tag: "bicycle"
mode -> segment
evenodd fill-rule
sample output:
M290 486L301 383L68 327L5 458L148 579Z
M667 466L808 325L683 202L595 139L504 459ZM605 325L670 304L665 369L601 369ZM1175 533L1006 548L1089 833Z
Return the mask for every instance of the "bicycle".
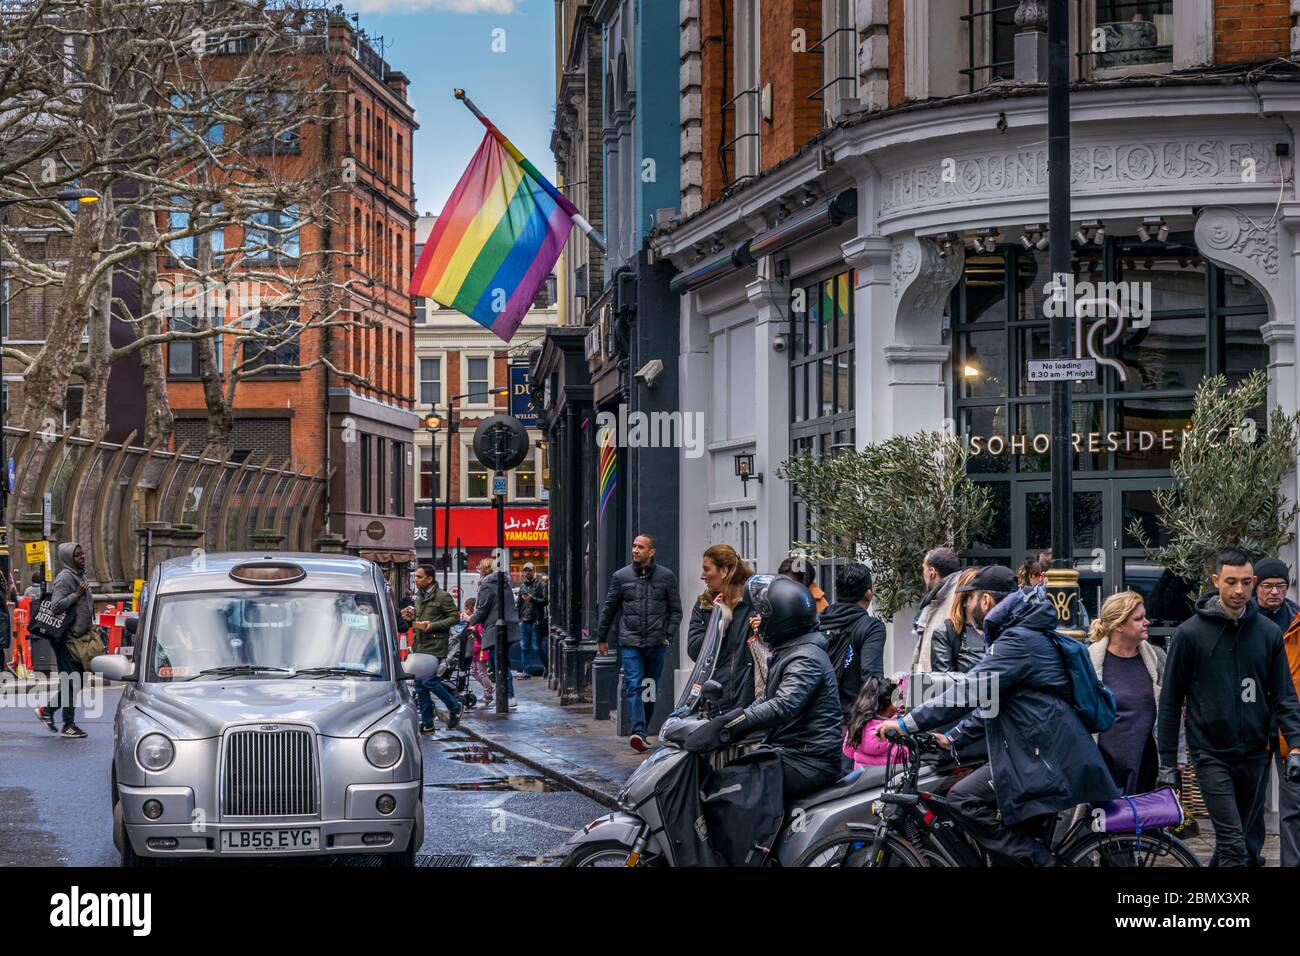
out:
M944 795L917 789L923 755L943 751L931 733L890 735L892 743L886 787L873 807L878 823L849 824L808 851L809 865L882 868L941 867L985 867L993 865L986 851L955 817ZM1061 865L1075 867L1136 867L1159 866L1196 867L1201 865L1190 849L1178 838L1162 829L1133 832L1100 832L1092 829L1090 814L1071 824L1058 839L1058 815L1047 818L1040 839L1054 854ZM893 759L900 746L907 747L907 768L895 775Z

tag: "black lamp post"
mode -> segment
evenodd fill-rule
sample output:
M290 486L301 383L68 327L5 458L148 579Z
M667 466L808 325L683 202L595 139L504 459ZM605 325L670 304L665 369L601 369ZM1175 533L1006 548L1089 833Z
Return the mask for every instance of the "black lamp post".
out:
M434 463L438 462L436 438L444 423L442 417L435 413L431 413L423 417L422 422L424 428L431 435L431 458ZM431 491L433 502L432 514L436 517L438 504L438 490L436 480L431 483ZM430 532L431 538L431 547L435 562L437 557L436 536L436 519Z
M1068 0L1050 0L1048 11L1048 164L1049 260L1055 294L1068 295L1072 259L1070 217L1071 212L1069 46ZM1063 378L1051 382L1050 418L1051 424L1051 487L1052 567L1048 572L1048 591L1058 614L1058 628L1081 635L1079 614L1078 573L1074 568L1072 534L1072 382ZM1057 308L1049 326L1049 349L1052 360L1070 359L1072 349L1071 308Z
M10 491L9 484L7 445L3 428L7 422L7 404L4 387L0 384L0 470L4 471L0 485L0 525L4 532L4 547L0 559L0 570L7 583L9 576L7 510ZM49 201L74 201L88 205L100 201L100 194L92 189L67 189L53 195L25 197L0 197L0 233L4 229L6 209L12 205ZM8 317L8 296L5 288L3 242L0 237L0 308L3 308L4 322L0 324L0 372L3 368L4 341ZM4 377L0 374L1 384Z

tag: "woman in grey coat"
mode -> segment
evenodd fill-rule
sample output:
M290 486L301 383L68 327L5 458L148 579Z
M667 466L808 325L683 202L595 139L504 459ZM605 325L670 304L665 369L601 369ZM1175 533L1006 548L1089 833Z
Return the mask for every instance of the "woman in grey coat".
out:
M87 735L75 723L75 708L83 673L82 665L71 652L70 641L89 632L94 625L93 600L89 584L85 578L86 559L83 548L75 542L66 542L58 546L57 555L60 569L52 585L52 610L56 613L73 610L73 620L64 640L53 648L58 672L57 679L52 683L50 699L46 706L36 708L36 715L51 732L61 733L55 726L54 714L62 709L62 736L68 738L83 738Z

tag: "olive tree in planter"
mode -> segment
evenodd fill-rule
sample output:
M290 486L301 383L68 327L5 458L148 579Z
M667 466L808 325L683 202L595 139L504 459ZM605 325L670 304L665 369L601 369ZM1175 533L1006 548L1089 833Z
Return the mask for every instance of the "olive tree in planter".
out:
M817 457L807 452L784 463L776 473L792 485L792 492L807 505L814 541L796 541L794 546L810 559L841 558L865 562L872 568L876 611L887 621L925 594L920 571L925 552L939 545L962 549L981 528L991 508L991 493L966 477L967 450L958 439L932 430L891 438L859 450L846 449L830 457Z
M1226 547L1237 547L1256 558L1276 555L1295 540L1293 522L1299 509L1281 493L1281 482L1295 469L1300 416L1274 409L1264 430L1253 417L1267 397L1267 376L1259 369L1230 389L1223 375L1206 378L1197 389L1190 426L1181 449L1171 465L1172 487L1154 492L1159 526L1167 533L1167 544L1152 544L1148 530L1134 519L1128 531L1140 543L1150 561L1165 566L1171 573L1202 589L1209 586L1215 555Z

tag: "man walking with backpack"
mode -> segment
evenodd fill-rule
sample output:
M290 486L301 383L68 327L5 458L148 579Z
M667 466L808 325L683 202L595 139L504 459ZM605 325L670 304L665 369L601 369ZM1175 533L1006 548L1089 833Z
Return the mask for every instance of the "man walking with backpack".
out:
M884 721L876 728L879 739L900 731L914 733L944 726L965 714L953 732L934 736L960 760L962 752L987 734L989 762L958 782L947 795L949 808L998 865L1055 866L1055 856L1031 831L1045 816L1086 803L1098 803L1121 796L1082 716L1071 661L1056 642L1057 612L1040 589L1022 593L1010 568L998 565L981 568L971 583L967 607L977 627L982 625L988 646L987 654L965 675L955 675L953 684L938 698L923 704L901 719ZM1084 648L1080 645L1078 663L1096 681Z
M1210 866L1248 866L1252 862L1248 836L1263 811L1269 763L1269 740L1277 726L1289 740L1300 740L1300 707L1280 630L1262 614L1252 598L1256 574L1250 556L1232 547L1217 555L1212 580L1215 590L1196 601L1196 614L1178 627L1170 641L1157 720L1157 738L1160 763L1159 784L1179 788L1181 781L1176 767L1179 725L1186 708L1186 738L1200 790L1215 833L1215 851ZM1300 751L1291 751L1281 773L1287 782L1300 781Z
M817 627L826 635L829 657L836 676L841 709L846 719L867 677L884 675L883 654L886 636L884 623L867 611L874 595L870 569L861 563L847 563L836 570L835 585L836 602L825 609L820 616Z

